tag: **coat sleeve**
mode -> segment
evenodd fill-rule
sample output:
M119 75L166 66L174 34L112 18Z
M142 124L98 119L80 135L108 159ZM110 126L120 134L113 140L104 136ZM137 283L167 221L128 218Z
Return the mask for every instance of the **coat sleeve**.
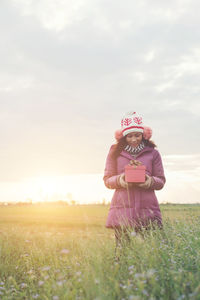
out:
M152 175L153 179L153 183L151 187L151 188L155 190L159 190L162 189L166 181L165 175L164 174L164 170L160 153L156 150L154 155L153 162Z
M105 186L110 189L114 189L121 188L118 181L119 177L119 176L117 173L117 165L116 160L112 157L112 153L113 149L114 146L111 146L110 150L107 157L106 162L104 173L104 177L103 178Z

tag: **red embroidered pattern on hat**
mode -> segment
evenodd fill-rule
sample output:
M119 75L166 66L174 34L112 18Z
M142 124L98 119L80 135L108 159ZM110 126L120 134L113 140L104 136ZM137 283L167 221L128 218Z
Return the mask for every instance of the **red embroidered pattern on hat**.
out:
M142 125L142 117L137 117L133 118L133 119L135 123L140 125L141 123Z
M132 119L130 118L125 118L123 124L126 126L130 125L132 123Z

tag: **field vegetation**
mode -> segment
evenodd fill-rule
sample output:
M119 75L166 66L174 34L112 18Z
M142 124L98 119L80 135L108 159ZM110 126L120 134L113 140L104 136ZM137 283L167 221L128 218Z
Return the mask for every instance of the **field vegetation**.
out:
M113 231L105 228L105 222L109 207L104 205L81 205L71 206L63 204L32 204L24 206L20 205L0 206L0 300L23 299L59 300L70 299L106 300L113 299L128 300L193 299L200 299L200 205L161 205L164 226L164 230L151 230L140 235L130 230L130 242L123 240L122 247L115 251L115 243Z

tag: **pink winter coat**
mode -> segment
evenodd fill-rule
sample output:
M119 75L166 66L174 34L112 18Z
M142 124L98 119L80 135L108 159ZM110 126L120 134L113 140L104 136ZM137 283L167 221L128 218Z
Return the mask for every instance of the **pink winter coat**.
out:
M122 226L129 226L139 228L142 226L147 226L152 222L162 226L162 219L158 201L155 194L155 190L159 190L162 189L165 183L165 177L161 157L159 153L156 149L146 146L134 159L141 161L146 167L146 174L147 174L153 177L153 184L151 188L147 190L137 187L133 187L126 189L120 187L117 181L118 174L124 173L125 164L126 165L130 163L128 162L134 158L126 151L124 149L120 154L117 159L113 159L111 155L114 145L112 145L107 157L104 175L104 182L107 188L115 190L111 203L107 220L106 227L111 228Z

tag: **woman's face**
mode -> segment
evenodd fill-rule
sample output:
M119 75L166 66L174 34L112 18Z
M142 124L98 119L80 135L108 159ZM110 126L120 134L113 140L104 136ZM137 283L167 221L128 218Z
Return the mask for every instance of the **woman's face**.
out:
M126 135L126 141L128 144L129 145L132 147L136 147L141 143L142 139L142 133L138 132L132 132Z

